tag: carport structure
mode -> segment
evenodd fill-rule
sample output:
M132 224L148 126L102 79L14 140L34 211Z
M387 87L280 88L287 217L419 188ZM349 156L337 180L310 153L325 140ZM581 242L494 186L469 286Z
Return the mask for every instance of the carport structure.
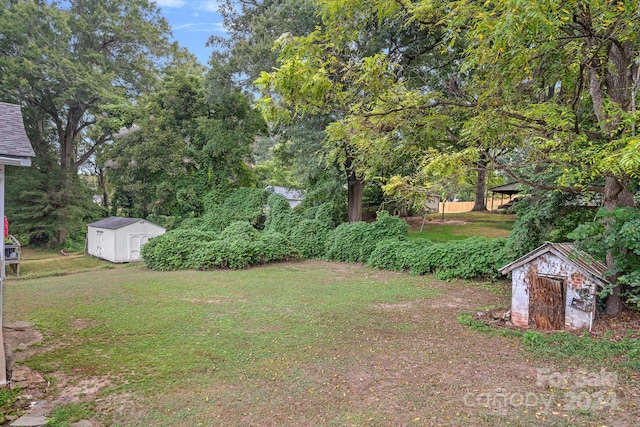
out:
M506 184L491 188L487 191L493 192L491 199L491 206L490 210L493 211L493 205L494 197L496 193L502 195L509 195L509 202L511 202L513 195L521 193L521 191L518 187L519 184L516 182Z

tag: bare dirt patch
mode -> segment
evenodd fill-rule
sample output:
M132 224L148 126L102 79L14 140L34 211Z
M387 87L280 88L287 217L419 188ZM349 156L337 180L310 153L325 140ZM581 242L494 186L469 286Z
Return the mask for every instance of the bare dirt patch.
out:
M425 225L466 225L470 222L465 220L451 219L445 218L444 221L439 216L438 218L431 216L425 221ZM413 216L415 217L400 218L407 222L412 229L417 229L419 230L423 222L423 218L419 216Z
M72 320L71 325L72 328L77 330L81 330L85 329L89 327L95 326L98 324L95 320L87 319L76 318Z

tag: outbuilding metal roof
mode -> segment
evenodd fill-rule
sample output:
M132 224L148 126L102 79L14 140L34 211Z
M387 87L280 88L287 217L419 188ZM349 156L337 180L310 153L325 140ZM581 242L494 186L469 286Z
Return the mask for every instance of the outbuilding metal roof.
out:
M501 274L507 274L519 267L544 254L550 252L567 262L571 262L600 281L605 283L609 283L605 276L608 269L605 264L594 259L586 253L575 248L572 243L557 243L545 242L544 244L520 258L508 264L500 269Z
M0 155L4 156L27 157L36 157L33 150L24 128L22 112L19 105L2 102L0 102Z
M265 190L284 196L287 200L298 201L302 201L304 194L304 190L292 189L283 187L275 186L268 186Z
M520 193L522 191L518 188L519 184L517 182L514 182L491 188L488 191L501 194L512 195Z
M137 218L110 217L87 225L88 227L101 228L115 230L126 226L144 220Z

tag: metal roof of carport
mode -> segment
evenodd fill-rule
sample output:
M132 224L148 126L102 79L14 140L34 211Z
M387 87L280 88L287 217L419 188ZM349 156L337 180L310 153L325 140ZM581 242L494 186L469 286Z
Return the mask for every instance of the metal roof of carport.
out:
M520 184L516 182L512 183L506 184L499 186L491 188L487 190L495 193L511 195L520 193L522 191L516 187Z

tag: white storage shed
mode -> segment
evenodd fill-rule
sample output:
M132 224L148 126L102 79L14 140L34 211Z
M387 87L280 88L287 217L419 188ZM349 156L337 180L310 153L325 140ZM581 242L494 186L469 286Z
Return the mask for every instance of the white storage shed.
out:
M150 238L164 234L166 231L164 228L143 219L135 218L110 217L93 223L88 225L87 242L87 253L102 259L117 263L141 261L141 248Z

